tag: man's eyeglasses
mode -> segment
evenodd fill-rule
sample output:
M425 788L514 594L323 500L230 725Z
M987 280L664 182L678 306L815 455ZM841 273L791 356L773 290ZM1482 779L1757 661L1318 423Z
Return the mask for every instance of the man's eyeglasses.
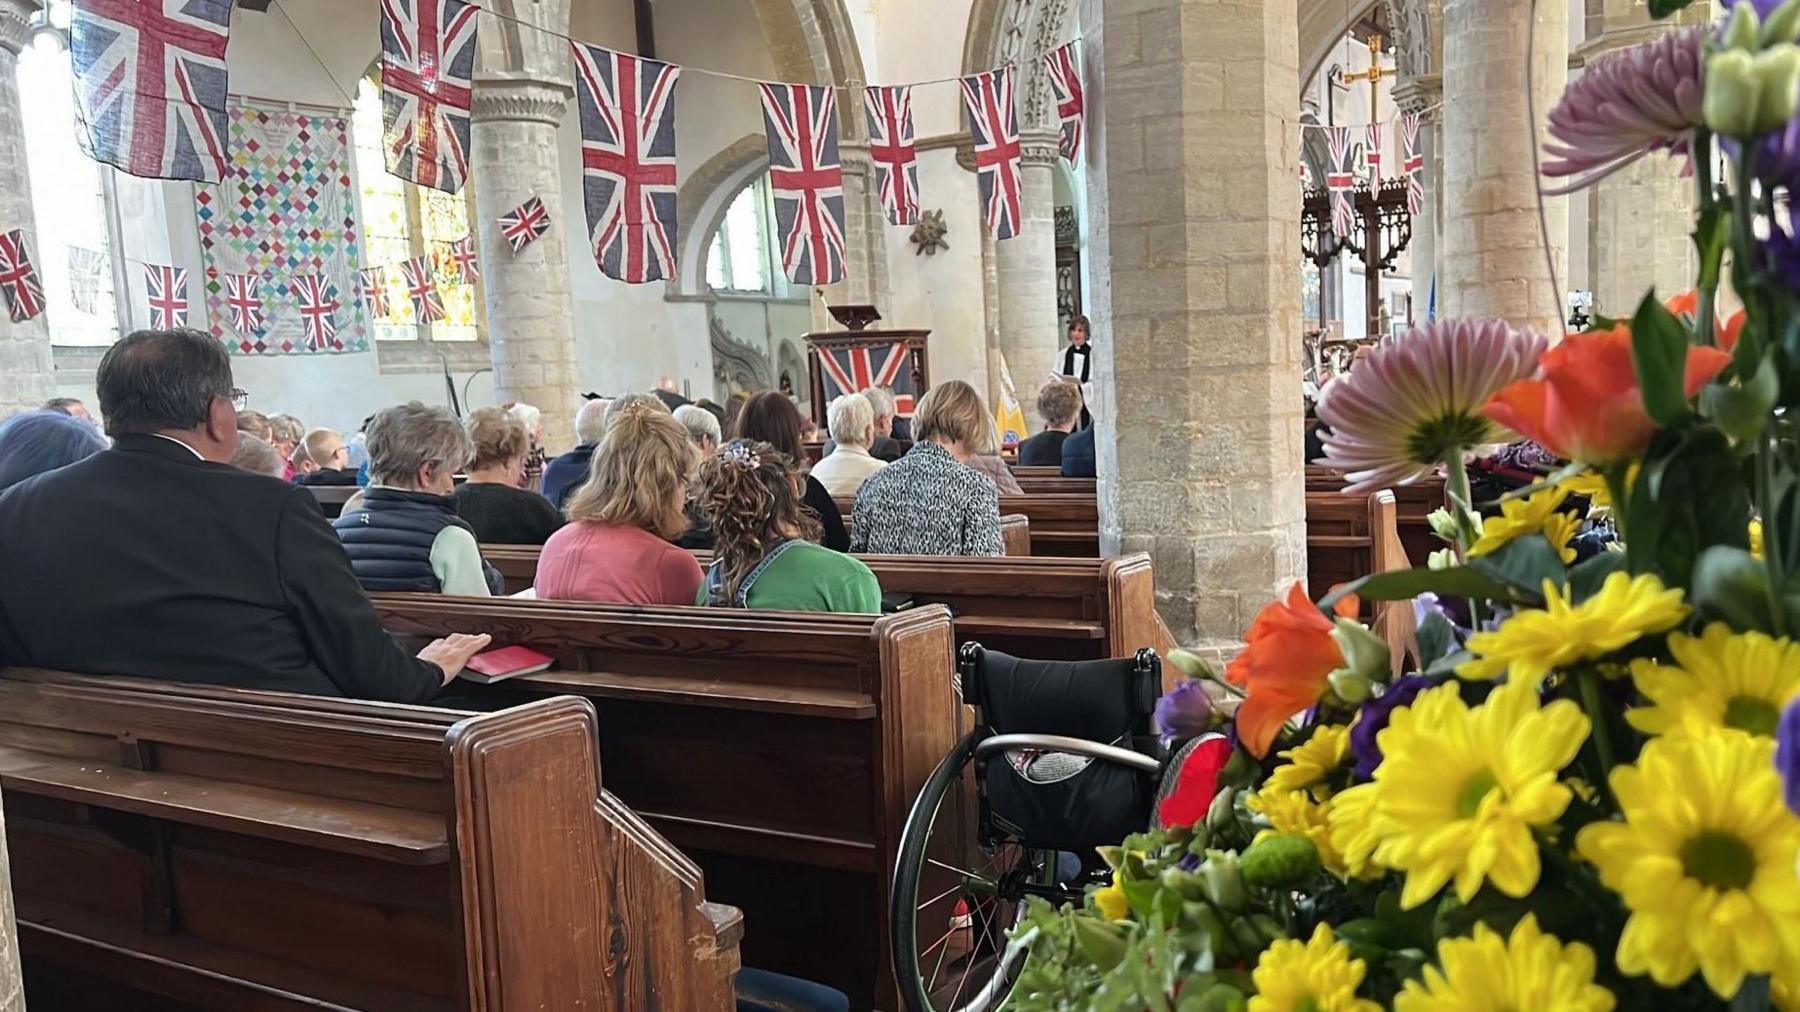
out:
M240 388L233 387L228 395L234 410L241 411L247 409L248 399L248 392Z

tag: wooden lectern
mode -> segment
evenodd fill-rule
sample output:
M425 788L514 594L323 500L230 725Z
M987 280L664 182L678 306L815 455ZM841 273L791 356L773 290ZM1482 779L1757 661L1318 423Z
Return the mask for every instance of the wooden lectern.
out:
M827 406L832 398L871 386L889 386L894 390L898 415L910 419L915 406L929 388L927 329L868 329L869 324L880 320L880 315L872 305L839 305L829 307L834 318L846 329L804 335L809 349L809 389L812 417L822 431L828 427Z

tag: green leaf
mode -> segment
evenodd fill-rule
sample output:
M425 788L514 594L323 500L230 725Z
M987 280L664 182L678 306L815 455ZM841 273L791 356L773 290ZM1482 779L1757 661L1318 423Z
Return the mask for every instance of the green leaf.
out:
M1458 650L1441 657L1426 669L1425 674L1435 677L1453 675L1458 666L1474 659L1474 655L1466 650Z
M1730 205L1723 202L1712 202L1699 216L1692 237L1698 254L1700 269L1697 287L1703 289L1716 289L1720 280L1722 256L1729 242L1731 223Z
M1627 571L1629 558L1625 552L1613 551L1603 551L1597 555L1578 564L1570 569L1568 574L1572 603L1578 604L1597 593L1611 573Z
M1543 535L1533 534L1515 539L1492 554L1473 559L1468 565L1501 583L1524 591L1533 596L1541 595L1544 581L1549 580L1559 589L1565 584L1566 572L1559 554Z
M1694 0L1650 0L1649 5L1650 14L1654 18L1665 18L1684 9L1691 4Z
M1418 650L1417 662L1420 668L1427 667L1448 653L1456 644L1455 628L1441 612L1433 611L1428 613L1416 630Z
M1740 465L1724 432L1714 426L1704 426L1681 434L1661 433L1653 442L1630 497L1627 524L1631 572L1656 574L1670 587L1688 588L1693 580L1695 564L1703 548L1718 545L1747 548L1751 505Z
M1755 373L1748 381L1736 387L1718 383L1710 384L1702 390L1701 401L1703 412L1729 434L1740 441L1753 440L1764 431L1779 394L1779 377L1772 353L1765 356Z
M1664 427L1674 427L1685 421L1690 414L1684 390L1686 356L1689 345L1688 335L1677 318L1659 302L1653 290L1641 302L1632 322L1633 359L1646 410L1652 419Z
M1426 591L1445 596L1508 598L1509 593L1506 587L1487 574L1471 567L1451 567L1437 570L1418 568L1373 574L1338 588L1321 600L1320 607L1328 610L1346 594L1355 593L1365 600L1380 601L1409 600Z
M1770 615L1766 567L1746 550L1722 545L1709 548L1701 554L1694 568L1691 597L1701 619L1723 621L1739 632L1749 631L1774 632L1774 624Z

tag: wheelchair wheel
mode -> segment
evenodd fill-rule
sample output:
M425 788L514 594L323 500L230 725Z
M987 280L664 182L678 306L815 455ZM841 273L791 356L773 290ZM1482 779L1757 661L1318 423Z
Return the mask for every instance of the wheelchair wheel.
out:
M1060 885L1056 852L1026 848L1014 839L983 847L977 837L977 789L973 759L977 736L970 732L937 766L917 799L904 827L890 902L890 935L893 961L899 992L907 1012L988 1012L999 1007L1010 992L1027 954L1025 946L1006 937L1022 919L1028 895L1041 895L1055 902L1080 900L1081 884ZM1073 863L1066 854L1060 864Z

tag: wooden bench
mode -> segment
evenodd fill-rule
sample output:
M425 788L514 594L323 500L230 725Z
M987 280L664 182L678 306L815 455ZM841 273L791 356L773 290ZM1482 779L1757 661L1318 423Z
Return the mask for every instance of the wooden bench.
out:
M1097 485L1096 478L1077 478L1063 477L1059 467L1043 466L1012 466L1015 479L1026 494L1095 494Z
M750 930L742 944L746 963L831 984L851 995L852 1008L897 1007L888 955L886 901L904 819L933 767L953 747L963 712L952 689L953 629L946 609L926 606L887 616L856 616L404 595L373 595L387 628L406 639L421 640L457 631L492 633L500 644L528 644L558 658L556 669L488 688L493 692L585 696L599 712L599 748L610 789L705 870L708 897L742 908Z
M1032 556L1095 558L1099 556L1099 522L1096 496L1090 492L1004 495L999 496L999 511L1002 516L1017 514L1028 518ZM836 497L836 502L847 524L852 523L854 498Z
M334 519L340 516L346 503L357 494L364 490L360 486L305 486L319 504L322 511L328 519Z
M29 1003L34 1012L54 1010L274 1009L489 1010L600 1008L729 1009L742 921L735 910L706 903L700 870L600 786L594 708L567 695L485 714L13 668L0 675L0 778Z
M1446 484L1444 478L1434 475L1407 485L1398 485L1389 490L1394 494L1396 505L1396 525L1400 541L1413 565L1423 566L1430 553L1447 545L1432 532L1428 519L1429 515L1446 504ZM1340 492L1345 482L1337 473L1317 465L1309 465L1306 469L1306 488L1308 492Z

